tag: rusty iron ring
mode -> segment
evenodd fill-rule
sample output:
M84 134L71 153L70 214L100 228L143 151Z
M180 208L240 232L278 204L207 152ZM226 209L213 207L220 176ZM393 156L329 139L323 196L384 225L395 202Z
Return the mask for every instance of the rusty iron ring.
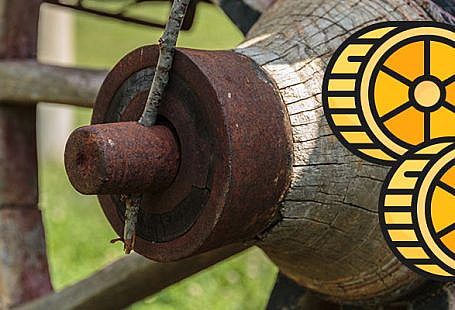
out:
M261 69L250 58L231 52L217 52L177 49L170 81L160 109L160 124L170 127L174 132L180 144L181 158L180 168L174 181L168 188L160 193L145 193L137 226L137 237L135 251L157 261L171 261L231 243L253 238L269 224L277 213L279 201L287 189L290 181L292 142L289 119L274 85ZM153 70L158 58L157 46L146 46L133 51L122 59L109 74L99 92L92 117L92 124L137 120L141 114L152 78ZM99 200L106 215L117 233L122 235L124 205L117 195L99 195Z

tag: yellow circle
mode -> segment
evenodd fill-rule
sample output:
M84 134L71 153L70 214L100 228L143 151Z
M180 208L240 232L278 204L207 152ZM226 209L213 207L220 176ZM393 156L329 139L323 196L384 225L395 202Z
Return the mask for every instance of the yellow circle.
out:
M409 38L421 36L423 34L430 36L438 36L455 42L455 33L447 29L432 27L419 27L403 31L392 37L381 45L372 55L366 66L362 79L360 94L362 109L367 125L378 139L383 144L390 150L399 155L403 155L408 149L393 141L383 132L374 116L370 105L369 90L374 70L380 61L383 55L392 47ZM402 135L401 139L415 145L423 142L424 131L423 127L423 123L418 120L423 120L424 116L417 111L413 111L412 107L408 110L413 112L405 121L397 122L396 128L388 128L396 135L401 131ZM417 123L416 129L423 131L418 140L415 137L415 132L409 127ZM411 72L411 77L416 78L422 75ZM454 113L451 113L450 120L454 119ZM414 55L407 55L408 59L412 59ZM451 136L451 132L447 132L444 136ZM404 57L401 57L399 63L403 61ZM455 49L449 48L454 54ZM451 66L447 66L454 71ZM409 64L406 68L410 68Z
M447 208L454 207L455 205L455 195L453 192L455 189L455 166L451 166L441 177L435 188L434 192L431 198L431 218L434 229L436 233L441 233L439 239L444 246L455 255L455 231L453 228L453 218L446 215L454 214L451 212L447 213Z
M414 96L416 103L423 107L427 108L432 107L438 103L441 97L441 92L438 86L435 82L428 80L424 80L417 84L414 90Z
M323 88L323 104L327 118L332 129L343 144L356 154L364 159L381 164L392 164L412 147L442 137L455 137L455 126L448 126L455 122L455 67L449 64L455 63L455 30L429 22L411 24L395 23L383 24L350 38L349 44L337 51L326 72Z
M403 263L412 268L440 278L455 278L455 214L454 210L455 204L455 166L453 162L455 155L455 139L440 139L425 144L413 152L405 154L400 163L391 170L383 188L379 208L382 228L388 243ZM406 175L411 171L413 176Z
M436 243L431 234L429 229L428 224L430 220L427 216L426 212L426 206L425 202L430 191L431 184L440 170L449 162L455 157L455 149L442 157L433 165L426 175L418 192L417 205L417 217L418 225L420 229L423 239L425 243L436 256L445 264L455 270L455 260L446 254Z

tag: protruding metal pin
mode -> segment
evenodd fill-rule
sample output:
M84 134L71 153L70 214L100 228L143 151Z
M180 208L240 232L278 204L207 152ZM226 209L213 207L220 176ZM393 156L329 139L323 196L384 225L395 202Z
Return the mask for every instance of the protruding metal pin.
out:
M169 128L159 125L151 127L146 127L134 122L121 122L86 126L76 129L69 138L65 150L65 167L71 183L78 191L84 194L136 194L144 192L161 191L170 185L176 176L179 167L180 157L178 142Z

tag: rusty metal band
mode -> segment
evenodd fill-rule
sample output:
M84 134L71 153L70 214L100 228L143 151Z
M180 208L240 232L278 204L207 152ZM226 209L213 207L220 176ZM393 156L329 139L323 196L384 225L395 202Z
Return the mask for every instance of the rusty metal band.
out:
M234 242L250 240L267 227L277 214L279 200L288 188L292 161L292 142L289 118L273 83L251 59L233 52L201 51L186 49L177 49L168 87L160 109L159 124L169 127L174 131L180 145L181 159L180 166L174 181L167 189L159 193L144 193L137 229L136 251L150 258L161 261L168 261L178 259ZM92 124L137 120L141 115L158 56L158 49L151 45L134 51L123 58L111 72L102 86L95 105ZM99 199L106 215L119 236L123 227L124 204L117 195L100 195Z

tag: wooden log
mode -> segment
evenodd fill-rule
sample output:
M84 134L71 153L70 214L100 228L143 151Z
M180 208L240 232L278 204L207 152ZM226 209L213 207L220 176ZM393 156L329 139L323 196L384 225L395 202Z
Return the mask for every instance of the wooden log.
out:
M35 104L35 102L47 102L67 104L86 107L92 107L94 103L99 89L104 79L107 74L107 70L98 70L75 68L69 68L38 63L34 60L5 60L0 62L0 101Z
M0 250L2 254L0 262L0 309L8 309L12 306L18 305L47 294L52 291L49 275L45 247L43 224L41 218L41 212L33 204L28 206L20 205L8 207L3 207L0 211L0 231L3 235L0 239Z
M43 310L52 309L67 310L86 309L109 310L122 309L135 302L161 290L179 281L227 258L245 249L244 245L236 244L173 263L156 263L136 254L132 254L122 258L87 278L58 292L40 299L17 309L18 310Z
M430 17L436 21L444 23L455 24L455 6L452 0L415 0L425 11Z
M281 205L281 220L259 237L259 244L286 275L302 285L340 303L365 304L379 304L396 298L421 285L425 280L399 262L388 248L380 230L377 209L380 189L388 169L362 160L348 151L333 134L326 121L321 102L322 80L327 63L334 52L350 34L372 23L388 20L423 20L431 18L417 2L401 0L362 0L358 1L318 0L279 0L264 13L248 34L247 40L235 50L256 61L274 80L286 105L292 126L293 138L293 174L291 186Z
M52 291L48 269L44 237L44 231L39 210L37 208L38 193L36 143L36 106L14 106L6 104L0 106L0 257L0 308L5 309L20 304L48 293ZM27 59L36 57L37 35L37 25L41 0L0 0L0 59Z

